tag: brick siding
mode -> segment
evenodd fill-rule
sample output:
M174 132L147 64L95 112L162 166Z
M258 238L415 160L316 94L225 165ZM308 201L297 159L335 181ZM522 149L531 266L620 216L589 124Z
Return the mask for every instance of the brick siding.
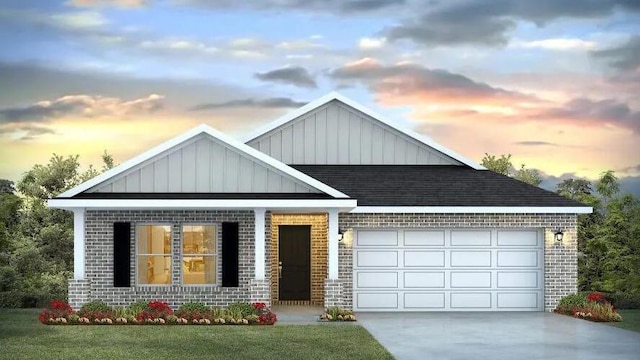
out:
M371 228L396 228L400 227L417 228L544 228L544 252L545 263L544 274L544 311L552 311L561 297L577 291L577 216L573 214L352 214L348 213L339 215L339 228L347 232L339 250L339 278L343 286L343 306L353 308L352 229ZM554 240L554 230L560 228L564 233L564 240L560 243Z

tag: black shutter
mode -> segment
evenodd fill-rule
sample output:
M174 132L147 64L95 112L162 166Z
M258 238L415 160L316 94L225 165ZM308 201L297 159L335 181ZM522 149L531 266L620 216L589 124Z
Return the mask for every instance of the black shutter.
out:
M239 285L239 223L231 222L222 222L222 287L238 287Z
M114 287L130 287L130 270L131 266L130 251L130 234L131 224L128 222L114 222L113 227L114 253L113 265Z

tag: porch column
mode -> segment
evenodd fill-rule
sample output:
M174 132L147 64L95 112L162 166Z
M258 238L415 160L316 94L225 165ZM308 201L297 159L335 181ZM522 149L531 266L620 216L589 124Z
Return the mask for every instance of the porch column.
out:
M255 279L260 280L265 280L265 212L266 212L265 208L254 208L255 219L255 223L254 227L255 231L255 260L254 264L255 272Z
M74 218L74 280L81 280L85 279L85 208L73 208Z
M328 212L328 280L338 280L339 275L338 266L338 251L339 253L338 234L339 230L338 225L338 209L330 209Z

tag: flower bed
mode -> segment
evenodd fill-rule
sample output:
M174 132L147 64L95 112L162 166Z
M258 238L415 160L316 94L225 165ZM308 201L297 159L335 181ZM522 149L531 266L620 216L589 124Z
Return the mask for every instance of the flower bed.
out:
M586 296L582 294L571 294L564 297L560 300L554 312L596 322L617 322L622 321L622 317L615 309L609 301L605 298L603 294L597 292L593 292Z
M113 308L104 302L94 301L85 304L76 312L64 301L54 300L39 315L39 322L48 325L189 325L273 325L277 320L277 316L263 303L232 303L226 309L210 307L201 303L191 303L183 304L176 312L165 302L160 301L142 302L137 302L122 308Z
M353 311L337 307L329 307L324 313L319 316L319 321L357 321Z

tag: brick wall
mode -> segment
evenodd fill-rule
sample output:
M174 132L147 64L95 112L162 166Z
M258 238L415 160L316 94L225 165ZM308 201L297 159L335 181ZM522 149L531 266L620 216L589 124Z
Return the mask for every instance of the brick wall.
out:
M324 305L325 289L325 280L327 276L327 231L328 227L327 214L271 214L270 219L270 243L271 277L271 297L273 301L279 301L278 292L279 281L278 272L278 226L283 225L311 225L311 304Z
M575 214L339 214L339 228L346 231L345 237L339 248L339 278L343 285L343 305L349 308L353 307L352 296L353 281L352 260L352 231L348 230L364 228L396 228L400 227L419 228L543 228L545 241L544 255L545 259L544 289L545 311L553 310L559 299L563 296L577 291L577 218ZM555 242L553 231L558 228L564 230L564 238L561 243Z
M210 305L223 306L235 301L248 301L252 296L267 300L264 295L251 294L251 289L261 290L265 284L250 283L254 276L254 213L250 211L176 211L87 211L85 217L86 269L86 278L84 282L71 280L69 284L69 302L77 306L89 299L105 301L112 305L126 305L137 300L161 300L169 302L171 306L176 307L185 302L194 301L204 302ZM219 286L181 286L181 263L180 259L181 245L181 224L213 224L217 226L217 235L218 257L221 257L221 222L239 222L239 288L223 288ZM135 229L137 224L159 224L172 226L172 285L166 286L136 285ZM131 222L131 288L113 288L113 222ZM217 275L219 285L221 282L221 263L219 260ZM268 274L270 270L269 264L265 264Z

